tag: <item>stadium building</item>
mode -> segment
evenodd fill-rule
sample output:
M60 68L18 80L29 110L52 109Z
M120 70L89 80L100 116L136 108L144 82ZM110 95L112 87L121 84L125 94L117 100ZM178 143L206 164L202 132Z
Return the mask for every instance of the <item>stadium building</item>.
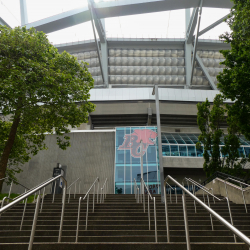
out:
M197 150L195 146L198 140L199 132L197 124L197 103L208 99L211 103L218 92L216 76L223 70L223 57L219 50L230 49L230 45L218 40L200 38L223 23L224 15L203 29L200 28L204 8L214 8L228 13L233 4L230 0L176 1L159 0L107 1L99 1L89 0L87 6L66 11L33 22L29 22L28 6L25 0L20 0L21 24L27 28L34 27L38 30L55 36L61 34L67 35L68 29L84 23L91 25L94 39L55 44L59 52L66 51L77 57L78 61L87 62L89 70L95 81L95 86L90 92L90 101L96 105L96 110L89 115L89 123L71 131L71 147L65 151L57 149L55 135L48 135L46 139L49 150L40 152L24 166L24 171L18 176L19 180L29 186L33 186L50 177L57 162L67 167L66 179L71 183L80 176L85 180L81 192L85 192L96 176L109 179L109 193L117 193L130 194L134 192L133 187L134 180L140 180L141 174L141 153L143 156L143 176L149 187L153 193L160 193L160 183L167 174L173 175L180 181L187 175L198 181L204 180L202 149ZM136 15L143 18L151 13L174 13L179 9L184 16L179 16L179 20L185 20L182 24L184 33L182 38L143 38L109 37L106 32L105 23L109 18L132 16ZM250 142L241 137L242 144L241 153L248 155L250 151ZM0 23L9 24L1 18ZM143 152L141 152L141 140L143 144ZM157 114L159 118L157 123Z

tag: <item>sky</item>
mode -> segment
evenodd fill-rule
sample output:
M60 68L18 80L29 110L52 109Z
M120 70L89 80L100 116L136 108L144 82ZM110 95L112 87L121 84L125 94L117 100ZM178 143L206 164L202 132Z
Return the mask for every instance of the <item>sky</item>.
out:
M112 38L184 38L185 32L185 9L180 10L166 11L146 14L108 18L105 19L106 36ZM26 0L28 12L28 21L32 22L73 9L82 7L87 5L87 0ZM92 23L88 22L48 34L49 41L54 44L67 43L80 41L94 39L91 24ZM0 16L13 27L20 25L20 7L19 0L0 0ZM229 13L230 10L226 9L203 8L202 12L200 30L205 28L222 17ZM226 23L222 23L210 31L199 37L199 39L219 39L219 35L230 30ZM116 1L114 0L95 0L95 2L110 1Z

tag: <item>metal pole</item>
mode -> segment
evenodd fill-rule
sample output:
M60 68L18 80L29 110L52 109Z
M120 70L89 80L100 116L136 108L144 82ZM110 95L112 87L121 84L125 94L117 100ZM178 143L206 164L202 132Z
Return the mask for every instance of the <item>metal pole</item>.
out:
M195 213L197 213L196 204L195 199L194 201ZM192 185L193 191L193 195L195 195L196 197L194 187L196 186Z
M99 196L98 198L99 194L99 180L98 178L98 182L97 193L97 204L98 202Z
M157 120L157 124L158 142L159 160L160 173L160 177L161 193L161 201L164 202L164 173L163 169L162 154L162 149L161 132L160 114L159 98L158 85L155 85L154 88L155 96L156 112Z
M32 228L31 233L29 244L28 250L32 250L33 244L35 233L37 221L39 211L40 201L40 195L38 195L38 197L37 201L34 215L33 224Z
M195 61L196 55L197 45L199 33L200 23L202 11L203 0L201 0L200 3L199 13L198 20L197 30L196 33L194 46L193 53L192 66L191 75L190 84L192 83L194 68Z
M56 188L56 179L55 182L53 195L53 198L52 203L54 203L55 192Z
M67 189L67 185L66 185L63 190L63 195L62 208L61 217L60 226L59 233L58 242L61 242L62 233L63 225L64 214L65 210L66 198Z
M70 199L70 195L71 187L69 189L68 202L69 204Z
M40 212L42 212L43 205L45 193L45 186L44 188L42 198L42 200Z
M149 230L151 230L151 222L150 219L151 221L150 216L150 208L149 197L149 193L148 195L148 214L149 226Z
M211 226L213 231L214 231L213 222L212 216L210 213ZM207 193L208 206L210 207L209 195Z
M27 198L26 198L23 212L21 223L20 228L20 232L22 229L22 227L24 219L26 209L27 203Z
M76 244L78 241L78 235L79 229L80 215L80 210L82 197L79 198L78 213L77 223L76 238Z
M153 197L154 209L154 213L155 227L155 241L157 244L157 225L156 210L156 206L155 197Z
M9 191L8 198L10 198L10 196L13 184L13 182L12 180ZM7 205L9 203L9 199L7 199Z
M170 236L169 227L168 210L167 203L166 191L166 187L164 184L164 195L165 203L164 201L165 205L165 209L166 223L167 237L167 241L169 244L170 240Z
M176 202L177 204L177 191L175 186L175 190Z
M95 194L95 184L94 186L93 199L93 213L94 211L94 206Z
M242 194L242 195L245 207L246 213L248 213L246 204L244 194L242 185L240 183Z
M230 202L227 196L226 198L228 206L229 212L231 223L232 227L234 225L231 211ZM234 240L236 244L237 241L236 236L234 233Z
M77 182L75 182L75 189L74 198L75 200L76 190L76 186Z
M87 205L86 218L86 223L85 230L87 230L88 220L88 215L89 201L89 196L88 194L87 201Z
M143 178L143 142L141 139L140 144L140 155L141 153L140 158L141 172L141 191L140 189L141 193L141 203L142 201L143 187L144 187L142 182Z
M185 226L186 240L187 246L187 250L191 250L190 240L189 233L189 228L188 224L187 211L186 202L185 193L183 190L182 198L183 206L184 220Z

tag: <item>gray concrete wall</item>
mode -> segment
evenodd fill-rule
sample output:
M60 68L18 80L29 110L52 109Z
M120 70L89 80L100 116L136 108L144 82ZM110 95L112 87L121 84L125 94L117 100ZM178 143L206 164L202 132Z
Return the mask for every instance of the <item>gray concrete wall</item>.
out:
M108 178L109 182L108 188L108 193L114 193L114 172L115 150L115 131L107 132L102 131L98 132L93 130L86 132L73 132L69 134L71 146L66 150L61 150L56 143L56 135L46 135L46 143L49 149L41 151L22 167L23 172L17 175L18 181L30 188L31 188L52 177L53 169L59 162L63 165L67 165L67 170L66 179L69 185L80 176L81 180L81 193L85 193L89 188L95 179L99 176L101 185L102 186L105 179ZM13 186L13 192L18 193L22 193L24 190L18 186ZM3 192L8 192L9 188L4 185ZM47 187L46 192L49 192L50 187Z
M227 183L228 197L230 201L232 201L237 204L244 204L241 188L240 187L228 182ZM215 179L206 185L207 188L213 188L213 191L215 195L220 195L226 197L227 197L224 180L220 179L221 178L217 178ZM248 187L247 189L244 193L244 196L247 204L250 204L250 190ZM204 192L200 190L196 193L198 194L202 194Z
M163 157L163 167L170 168L174 167L179 168L203 168L204 160L204 158L202 157L169 157L165 156L167 157Z

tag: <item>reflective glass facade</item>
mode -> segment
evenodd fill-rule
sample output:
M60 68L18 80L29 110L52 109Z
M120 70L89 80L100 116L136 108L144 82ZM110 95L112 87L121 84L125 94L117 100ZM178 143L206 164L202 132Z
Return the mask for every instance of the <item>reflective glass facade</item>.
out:
M197 149L195 145L198 141L198 138L199 134L182 134L174 133L176 134L166 133L162 133L162 152L163 156L189 157L203 157L203 147L200 148L202 149ZM246 140L245 136L240 136L241 147L238 149L240 155L247 156L250 154L250 141ZM224 139L222 136L220 144L222 148L224 144ZM222 153L220 157L223 157Z
M143 154L143 178L146 184L149 188L152 193L160 193L159 183L160 179L159 174L160 174L158 160L158 146L157 127L120 127L116 129L116 146L115 169L115 193L128 194L134 194L134 178L136 181L138 186L139 186L141 175L141 154ZM143 150L141 153L140 144L141 139L143 143Z

